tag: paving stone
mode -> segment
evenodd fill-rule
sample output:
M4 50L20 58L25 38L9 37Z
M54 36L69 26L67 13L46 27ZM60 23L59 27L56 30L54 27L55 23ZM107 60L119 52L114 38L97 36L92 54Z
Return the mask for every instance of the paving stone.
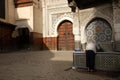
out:
M115 76L111 76L112 74L105 72L98 71L93 73L88 72L85 70L79 69L81 70L75 70L71 69L72 65L72 61L73 59L72 55L73 51L18 51L20 52L4 53L0 53L0 80L117 80L117 79L119 80L119 77L120 75L116 74Z

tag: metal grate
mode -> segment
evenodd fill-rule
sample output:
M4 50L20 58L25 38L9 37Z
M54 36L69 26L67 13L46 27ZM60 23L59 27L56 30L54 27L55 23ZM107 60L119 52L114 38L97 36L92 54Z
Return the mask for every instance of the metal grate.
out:
M102 53L97 53L96 58L95 64L95 68L100 70L115 71L120 71L120 54L112 53L104 53L100 52ZM79 67L80 68L86 68L86 58L85 53L74 53L73 56L73 66L77 68Z
M76 53L78 54L74 54L73 61L73 66L75 67L79 67L84 68L86 65L86 58L85 54L80 54Z

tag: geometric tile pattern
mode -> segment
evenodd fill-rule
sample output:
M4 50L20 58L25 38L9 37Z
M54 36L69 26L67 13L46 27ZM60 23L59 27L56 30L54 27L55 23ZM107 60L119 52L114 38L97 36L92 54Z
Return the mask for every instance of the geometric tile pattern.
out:
M112 53L108 52L103 53L105 52L100 52L96 54L95 61L95 67L97 70L112 71L120 71L120 54L118 53L110 52ZM86 56L85 55L87 54L83 53L73 53L73 66L76 68L86 68Z
M96 68L103 70L109 70L110 71L111 70L116 71L120 71L120 54L114 54L110 53L112 54L107 53L105 54L98 54L96 57Z
M110 25L109 27L109 22L108 24L105 20L99 19L97 19L93 21L87 26L86 31L87 40L91 40L90 39L94 41L101 42L111 41L112 35L112 31Z

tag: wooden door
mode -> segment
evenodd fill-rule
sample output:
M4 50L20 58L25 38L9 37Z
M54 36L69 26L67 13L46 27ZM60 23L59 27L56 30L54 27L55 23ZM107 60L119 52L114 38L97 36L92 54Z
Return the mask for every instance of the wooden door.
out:
M74 37L72 29L72 23L68 21L65 21L61 23L58 29L58 50L73 50L74 48Z

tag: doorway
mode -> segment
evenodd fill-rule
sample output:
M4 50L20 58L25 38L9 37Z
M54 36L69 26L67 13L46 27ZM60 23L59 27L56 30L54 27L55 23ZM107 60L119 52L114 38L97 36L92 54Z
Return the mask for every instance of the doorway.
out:
M19 28L18 31L19 35L18 40L18 48L21 49L25 49L29 48L30 40L29 36L30 38L29 33L29 29L27 28Z
M65 20L61 22L58 27L58 36L57 40L58 44L57 46L58 50L65 50L63 51L70 50L74 50L74 39L73 30L73 26L72 22L68 21L69 20Z

